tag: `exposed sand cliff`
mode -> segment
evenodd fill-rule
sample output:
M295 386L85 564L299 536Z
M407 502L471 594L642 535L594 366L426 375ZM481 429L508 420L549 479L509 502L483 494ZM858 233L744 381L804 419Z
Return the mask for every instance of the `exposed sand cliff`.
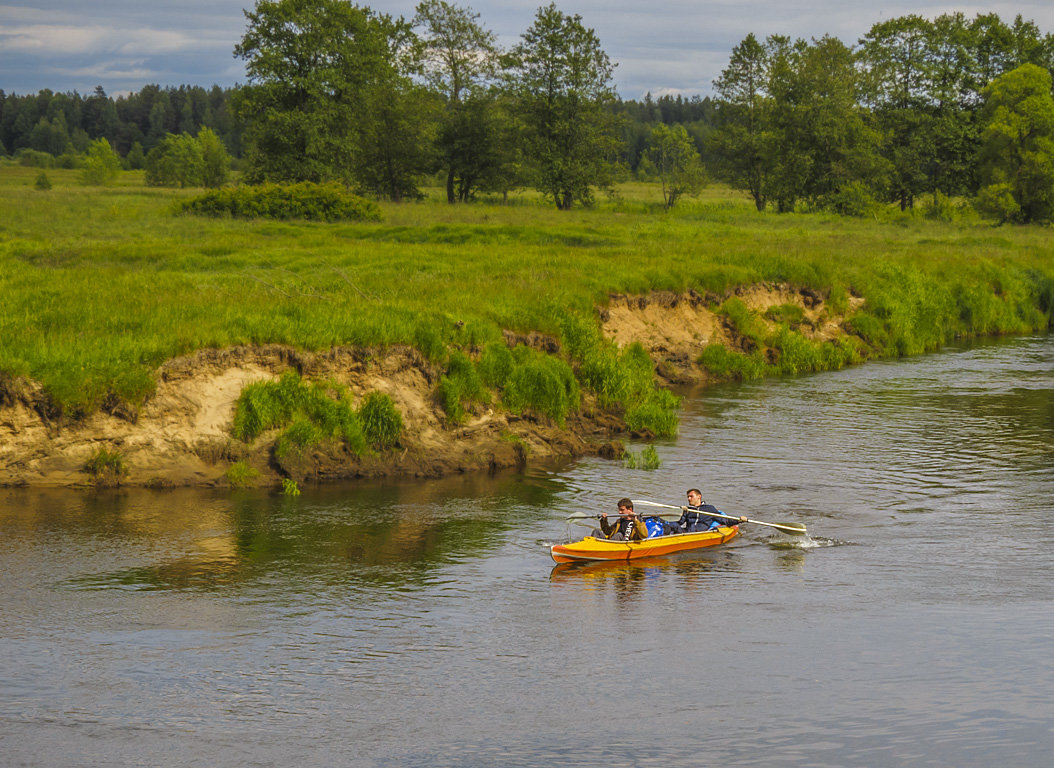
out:
M258 483L271 484L286 476L301 481L384 476L422 477L514 466L536 458L596 453L616 456L623 433L618 416L599 410L587 396L579 413L561 429L544 417L516 416L496 407L478 408L461 427L450 427L433 395L440 371L413 349L397 347L381 351L344 348L313 354L274 345L202 351L166 363L157 372L157 391L137 409L118 402L77 421L54 416L39 385L25 380L0 380L0 485L81 486L107 481L85 472L86 461L101 448L120 453L125 470L121 485L225 485L227 467L240 460L259 471ZM391 396L407 427L396 450L379 456L355 457L338 444L327 445L278 461L271 450L275 434L263 435L250 446L232 438L230 430L236 401L245 385L256 381L274 379L292 368L308 378L335 380L359 397L374 389ZM601 314L604 332L621 346L638 340L655 358L660 376L672 384L706 380L695 361L709 343L736 344L721 319L706 307L719 298L690 295L615 296ZM784 286L754 286L736 293L752 310L793 303L805 311L807 333L823 339L839 333L841 318L829 317L821 297ZM551 348L555 341L535 335L520 341Z

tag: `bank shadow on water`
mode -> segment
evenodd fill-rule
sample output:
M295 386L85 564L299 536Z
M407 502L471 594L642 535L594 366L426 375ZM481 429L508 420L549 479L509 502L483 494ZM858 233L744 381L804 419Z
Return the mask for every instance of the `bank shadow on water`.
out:
M484 557L503 545L509 533L523 528L554 504L563 485L546 470L510 471L491 476L463 476L411 483L308 487L297 498L270 491L133 490L75 494L65 491L9 494L0 514L0 530L14 537L49 541L55 558L66 546L80 550L82 563L93 562L92 551L108 551L108 561L136 561L123 566L69 576L57 585L62 589L147 591L170 590L217 591L251 590L276 580L313 589L348 587L394 591L409 590L433 582L447 566Z

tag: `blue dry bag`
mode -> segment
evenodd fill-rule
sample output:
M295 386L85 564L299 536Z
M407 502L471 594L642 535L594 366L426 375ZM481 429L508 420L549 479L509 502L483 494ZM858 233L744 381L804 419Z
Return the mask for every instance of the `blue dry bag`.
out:
M647 529L649 538L663 535L664 531L664 525L663 520L653 517L643 519Z

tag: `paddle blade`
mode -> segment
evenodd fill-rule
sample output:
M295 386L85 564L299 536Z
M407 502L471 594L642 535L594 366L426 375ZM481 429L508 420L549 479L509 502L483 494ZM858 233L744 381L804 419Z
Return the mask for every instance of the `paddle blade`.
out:
M794 523L773 523L772 526L780 531L789 535L807 535L806 526L802 524Z

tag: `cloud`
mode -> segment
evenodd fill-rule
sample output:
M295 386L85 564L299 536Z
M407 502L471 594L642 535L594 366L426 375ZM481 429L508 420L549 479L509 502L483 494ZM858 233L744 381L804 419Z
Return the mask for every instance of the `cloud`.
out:
M34 24L18 27L0 27L0 41L5 53L13 53L71 56L91 56L115 52L124 55L134 56L146 53L175 53L189 52L203 47L203 41L184 32L147 28L113 28L97 26L72 26Z
M90 5L81 0L8 0L0 6L0 88L12 91L89 89L100 83L109 91L137 90L147 83L231 86L246 79L243 64L232 55L247 26L243 8L253 8L256 0L95 0ZM751 32L761 38L775 33L807 39L832 34L851 46L878 21L914 13L930 17L961 10L967 17L995 11L1008 24L1019 14L1036 22L1043 31L1054 31L1054 0L973 0L961 5L948 0L888 0L879 6L872 0L813 0L808 5L778 0L666 0L660 3L643 3L638 0L556 0L563 13L581 15L584 24L594 29L616 68L613 82L623 98L639 98L646 93L709 94L733 47ZM502 47L514 46L548 0L450 0L478 12L481 24L495 33ZM417 0L363 0L374 11L412 19ZM33 6L12 4L31 1Z

